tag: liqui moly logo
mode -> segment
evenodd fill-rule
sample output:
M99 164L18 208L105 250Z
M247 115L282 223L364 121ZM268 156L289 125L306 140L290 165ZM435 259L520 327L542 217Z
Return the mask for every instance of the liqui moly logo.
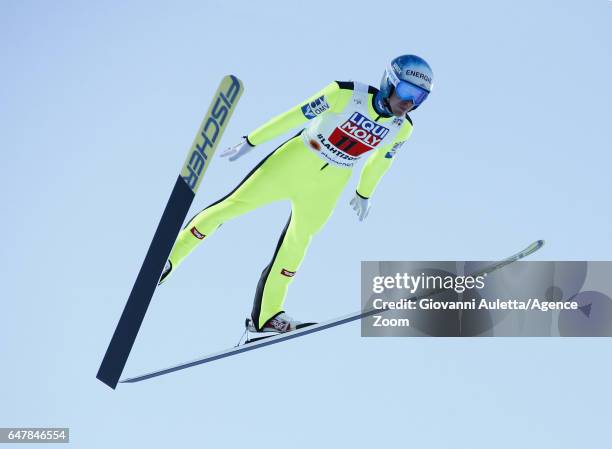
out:
M344 132L361 142L371 147L376 147L385 137L389 133L389 129L367 118L359 112L354 112L349 119L339 127Z

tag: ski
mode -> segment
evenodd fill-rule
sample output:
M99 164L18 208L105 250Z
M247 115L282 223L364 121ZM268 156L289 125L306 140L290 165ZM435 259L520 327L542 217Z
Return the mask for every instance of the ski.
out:
M108 347L96 377L111 388L115 388L122 373L159 280L164 266L212 157L240 97L244 89L241 81L233 75L223 77L191 146L166 206L124 309Z
M308 335L368 317L377 313L381 313L380 309L369 309L371 310L361 311L341 317L293 331L269 337L260 338L247 344L241 345L167 368L130 378L122 379L120 383L134 383L160 376L235 355ZM472 274L475 277L498 270L509 264L524 258L532 254L541 248L544 244L544 240L539 240L534 242L526 248L519 252L507 258L495 263L491 264ZM438 293L449 290L442 288L437 290L428 291L427 295ZM422 295L418 295L409 299L418 300Z

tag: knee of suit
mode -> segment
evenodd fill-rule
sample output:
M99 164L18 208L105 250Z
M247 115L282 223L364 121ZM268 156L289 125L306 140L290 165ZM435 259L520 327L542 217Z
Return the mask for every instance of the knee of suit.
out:
M323 224L315 226L296 226L295 231L292 233L294 238L299 241L305 245L309 245L314 236L322 230Z
M291 253L296 254L302 254L306 252L313 238L314 233L300 233L296 232L294 233L290 233L285 237L284 246L285 250Z
M332 213L331 211L323 216L319 213L312 213L308 215L302 214L292 222L295 234L299 235L302 239L311 239L316 234L320 232L324 227L330 217L331 217Z
M213 206L204 210L194 217L187 229L191 229L193 225L202 233L207 236L211 235L213 233L225 222L235 217L237 215L231 213L227 208L218 208L217 206ZM194 235L199 238L195 233Z

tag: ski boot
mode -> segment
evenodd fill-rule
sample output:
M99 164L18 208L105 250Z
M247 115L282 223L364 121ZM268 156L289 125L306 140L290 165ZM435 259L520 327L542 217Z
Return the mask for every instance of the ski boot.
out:
M253 321L251 318L247 318L245 322L247 333L247 339L245 343L253 342L265 338L299 329L315 324L317 323L311 322L305 323L295 320L284 312L281 312L268 320L260 330L257 330Z

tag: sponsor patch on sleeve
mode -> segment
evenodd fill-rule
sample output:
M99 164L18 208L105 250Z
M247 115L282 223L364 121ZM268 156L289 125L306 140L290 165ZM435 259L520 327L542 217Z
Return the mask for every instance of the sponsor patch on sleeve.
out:
M385 158L389 158L389 159L394 157L396 153L401 147L405 142L406 141L402 141L395 143L391 149L386 153Z
M302 106L301 110L304 116L308 119L312 119L329 109L329 106L324 96L320 96L320 97Z

